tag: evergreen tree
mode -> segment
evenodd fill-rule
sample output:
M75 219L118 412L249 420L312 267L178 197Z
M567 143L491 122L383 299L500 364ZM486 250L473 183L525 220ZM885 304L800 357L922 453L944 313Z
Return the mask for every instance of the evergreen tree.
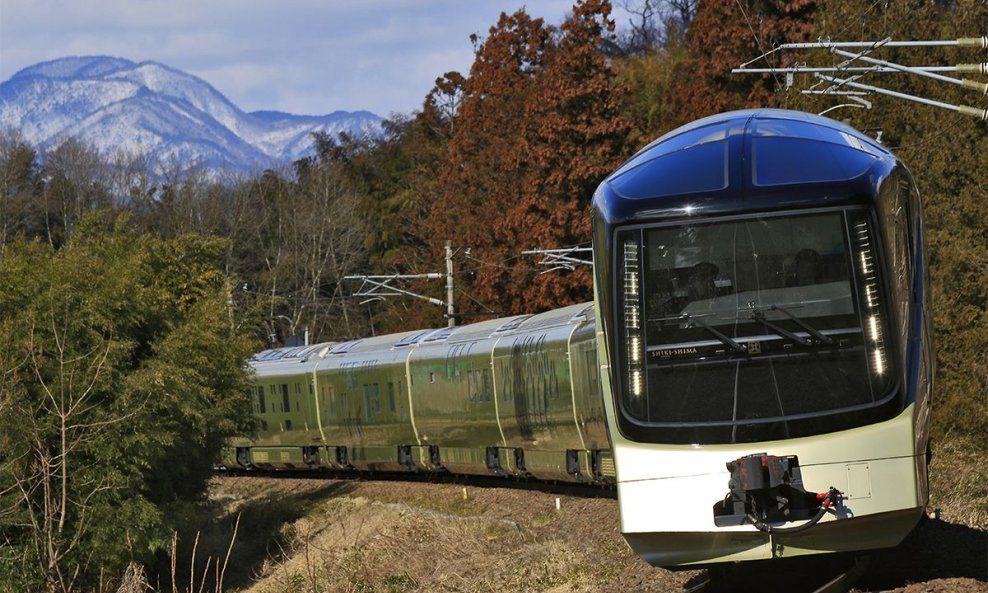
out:
M57 252L48 244L18 240L7 245L0 269L0 477L0 590L78 591L95 587L101 575L121 574L128 560L148 561L156 550L164 549L188 508L202 499L212 469L227 438L251 429L244 363L254 344L233 329L239 321L228 304L230 288L221 267L224 241L186 236L167 241L120 231L105 235L91 217L76 224L71 240Z

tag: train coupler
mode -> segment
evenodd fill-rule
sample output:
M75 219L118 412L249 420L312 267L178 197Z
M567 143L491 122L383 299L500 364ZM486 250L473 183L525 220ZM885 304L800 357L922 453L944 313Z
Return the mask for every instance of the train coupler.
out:
M807 492L804 487L797 456L777 456L760 453L743 457L726 464L731 475L728 485L729 491L726 497L714 504L714 518L716 526L751 524L760 530L771 533L795 533L809 528L841 502L841 492L832 487L825 493ZM807 523L789 528L774 527L772 523L784 523L794 521L807 521Z

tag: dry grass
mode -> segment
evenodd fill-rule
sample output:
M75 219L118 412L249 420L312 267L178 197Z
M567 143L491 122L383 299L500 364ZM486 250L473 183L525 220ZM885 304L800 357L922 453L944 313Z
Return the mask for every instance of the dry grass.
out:
M930 470L931 492L931 507L939 509L941 517L947 521L982 530L988 530L988 464L984 451L979 451L975 445L968 440L957 438L942 437L933 442L933 461Z
M244 517L227 575L226 590L247 593L473 593L510 592L585 593L603 591L682 592L684 583L698 572L673 573L645 565L627 548L620 534L616 501L561 496L562 509L555 510L556 494L495 488L470 488L465 499L462 486L396 482L222 478L214 481L212 492L216 505L212 528L204 530L200 553L217 556L226 551L234 516ZM932 470L932 505L940 509L944 520L927 522L902 548L909 561L899 560L899 551L880 558L871 585L885 591L910 582L945 583L951 578L986 578L983 558L977 553L988 523L988 472L981 455L968 442L940 440L935 446Z
M432 509L398 508L396 504L357 497L353 499L333 501L317 511L319 515L333 517L329 524L308 516L295 522L292 554L285 562L267 564L250 593L273 593L285 591L296 593L322 592L399 593L409 591L470 592L538 590L543 591L590 591L589 587L562 587L570 583L576 585L583 565L590 560L561 541L541 538L511 525L463 515L439 515Z
M270 556L253 565L253 579L242 585L247 593L367 593L544 591L554 593L585 593L601 591L680 591L691 573L669 573L646 566L627 549L618 531L616 506L613 500L561 497L562 509L555 511L555 495L500 489L471 489L465 500L460 486L363 482L347 495L324 498L309 506L304 514L285 522L278 532L279 544ZM219 486L224 498L243 485L233 479ZM240 500L227 506L241 511L247 521L251 504ZM251 537L249 530L242 530L242 537Z

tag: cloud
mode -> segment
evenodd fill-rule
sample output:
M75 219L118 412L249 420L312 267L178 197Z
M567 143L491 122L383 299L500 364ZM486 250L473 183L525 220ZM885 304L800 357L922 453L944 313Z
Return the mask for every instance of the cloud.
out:
M468 71L474 53L468 37L473 33L485 35L501 11L514 12L522 2L464 2L460 0L294 0L286 3L261 0L76 0L67 3L52 0L0 0L0 81L31 64L69 55L113 55L136 61L154 60L199 76L247 111L268 109L316 115L336 110L366 109L379 114L417 109L437 77L449 70ZM550 0L533 5L528 11L557 23L570 10L571 0Z

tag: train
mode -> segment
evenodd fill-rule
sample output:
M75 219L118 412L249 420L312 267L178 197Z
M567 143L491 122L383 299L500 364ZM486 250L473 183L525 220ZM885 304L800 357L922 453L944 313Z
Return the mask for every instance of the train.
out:
M601 182L592 199L594 301L542 313L336 343L267 350L254 356L252 402L260 429L255 437L232 442L224 462L231 468L436 472L615 486L622 532L630 547L652 566L682 568L894 547L919 523L928 501L929 427L934 367L929 308L929 286L920 199L913 177L902 162L878 142L840 122L796 111L764 109L729 112L696 121L654 140Z

